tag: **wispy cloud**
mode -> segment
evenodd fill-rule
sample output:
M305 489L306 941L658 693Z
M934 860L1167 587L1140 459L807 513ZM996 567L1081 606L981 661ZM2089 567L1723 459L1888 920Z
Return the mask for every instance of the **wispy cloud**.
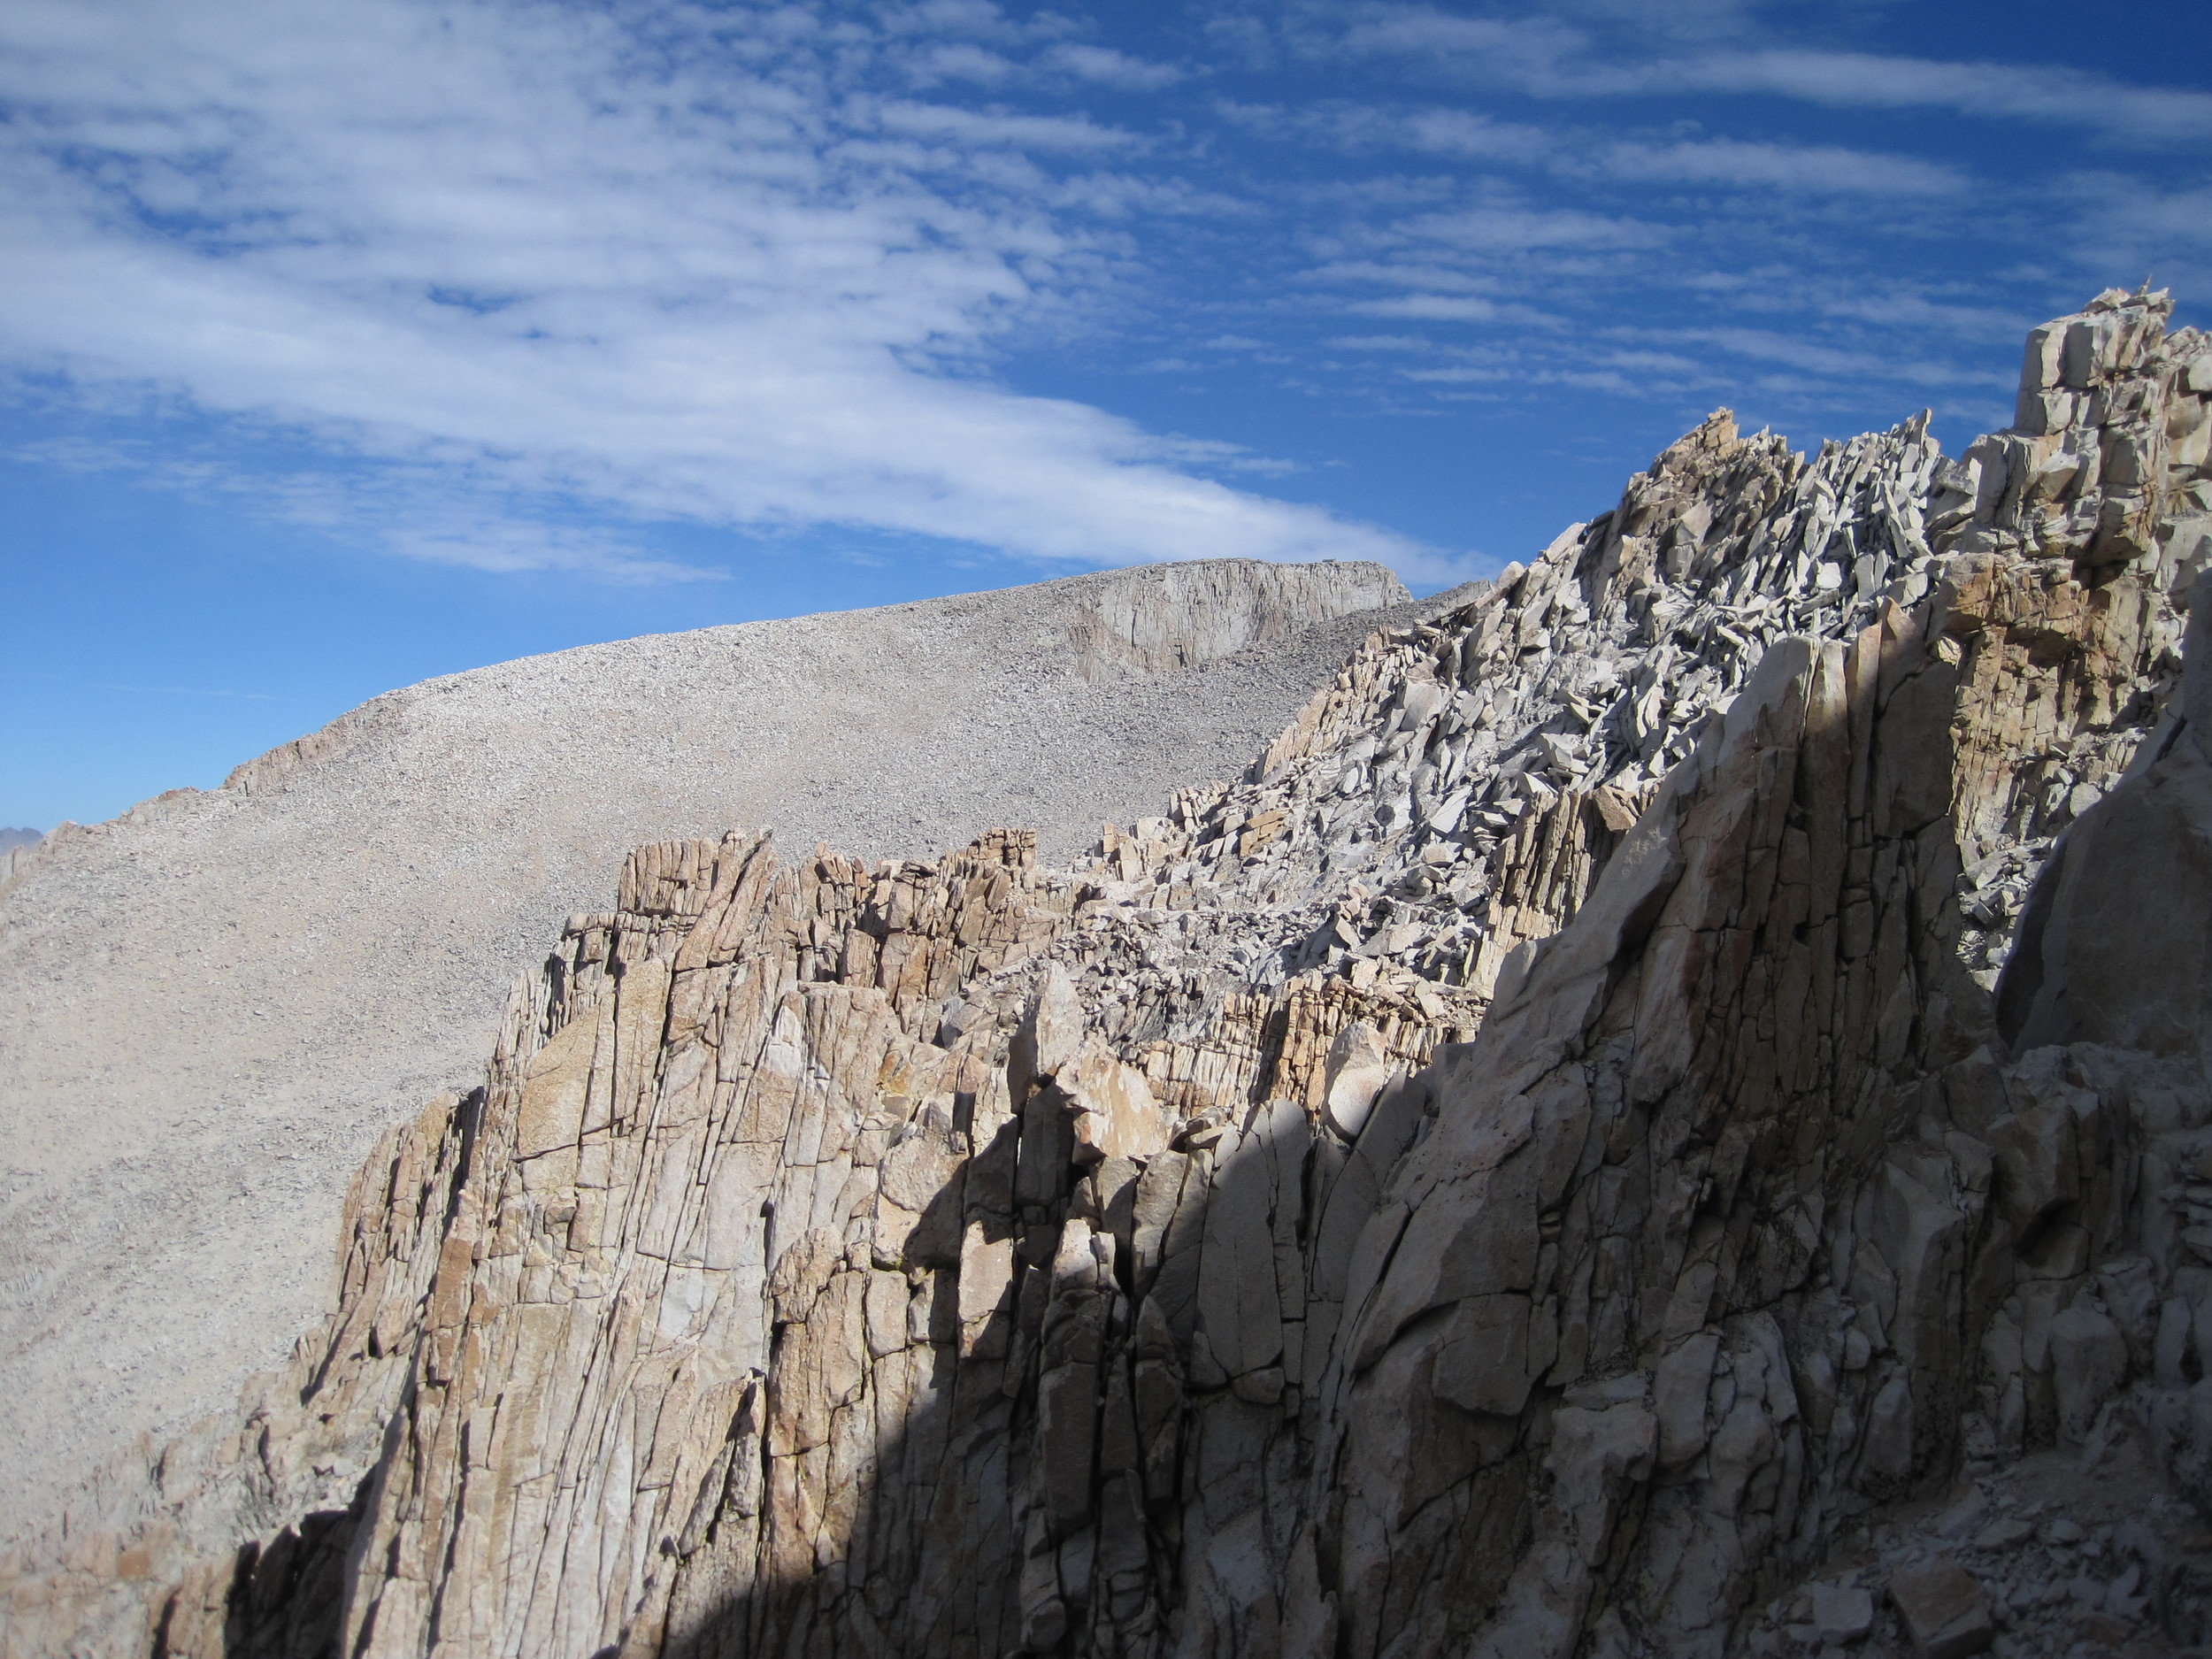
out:
M1561 74L1562 65L1586 51L1589 39L1584 32L1558 19L1476 18L1451 15L1426 6L1371 4L1348 8L1341 28L1332 29L1317 12L1307 14L1307 50L1340 49L1356 54L1422 58L1463 70L1477 65L1487 74L1529 83L1546 83Z
M1435 107L1404 109L1334 99L1303 110L1229 106L1230 115L1249 128L1358 156L1392 150L1460 161L1493 163L1537 174L1617 184L1654 182L1801 196L1955 196L1972 188L1972 177L1955 165L1842 146L1720 138L1678 139L1669 142L1620 138L1582 127L1555 131L1462 111Z
M899 100L873 105L874 120L886 133L955 142L967 149L1000 149L1029 151L1088 153L1141 148L1144 141L1137 135L1095 123L1085 117L1064 118L972 111L954 106ZM847 118L865 117L870 106L856 99L844 111Z
M698 572L562 526L565 503L641 524L664 519L761 529L836 524L969 541L1018 556L1087 564L1214 555L1379 557L1417 570L1440 558L1408 539L1207 479L1131 420L994 384L987 367L999 341L1111 295L1125 253L1108 225L1115 189L1154 210L1176 183L1111 173L1151 140L1081 113L1047 116L886 93L996 57L1110 85L1165 84L1139 60L1016 27L988 5L903 8L895 34L825 10L583 10L419 0L124 4L17 6L0 23L0 166L11 182L0 196L0 357L85 388L149 388L218 418L270 424L365 465L408 511L368 514L409 557L668 579ZM490 510L443 521L411 511L429 476L449 499L475 494Z
M1144 60L1112 49L1075 42L1062 42L1041 55L1044 66L1064 72L1081 80L1120 90L1149 91L1169 87L1187 78L1187 72L1177 65Z
M1301 273L1302 280L1317 283L1356 283L1465 291L1497 289L1496 279L1483 277L1418 257L1408 258L1341 258L1330 260Z
M1652 247L1668 239L1665 227L1624 216L1613 216L1575 208L1541 208L1501 204L1476 205L1401 220L1396 229L1408 238L1448 244L1488 254L1507 254L1542 249L1623 249Z
M1600 77L1591 92L1728 92L1782 96L1833 107L1940 109L1971 116L2001 118L2080 127L2130 142L2160 145L2197 143L2212 137L2212 92L2132 86L2101 74L2063 67L1988 62L1948 62L1863 52L1769 50L1747 52L1717 52L1657 61L1641 67L1617 66Z
M2191 260L2200 280L2212 265L2212 183L2168 189L2147 188L2135 179L2084 171L2058 180L2057 192L2076 207L2086 234L2134 259L2147 263L2166 257L2165 277L2177 276L2170 262L2177 254Z
M1557 138L1541 128L1463 110L1434 107L1402 108L1335 97L1302 105L1248 104L1221 99L1215 107L1224 118L1248 130L1362 155L1395 148L1461 160L1490 159L1530 162L1545 157L1557 147Z
M1414 351L1430 349L1432 343L1422 336L1394 334L1340 336L1326 340L1324 343L1333 349L1347 350L1382 351Z
M1071 7L1017 12L979 0L854 8L827 0L615 0L593 8L528 0L28 1L0 15L0 372L88 410L188 411L241 440L111 465L418 559L672 583L719 573L672 524L774 539L836 526L1066 565L1210 555L1383 557L1410 576L1453 569L1449 556L1339 512L1267 496L1267 476L1327 465L1327 441L1282 442L1295 464L1210 439L1162 436L1202 405L1230 436L1271 433L1286 393L1327 409L1410 414L1448 395L1567 407L1547 387L1633 403L1640 421L1749 386L1781 415L1881 419L1921 392L1983 402L2024 315L2112 280L2212 272L2202 143L2212 94L2131 85L2082 66L1993 65L1807 45L1852 29L1748 0L1544 7L1292 4L1118 28ZM1943 109L2066 157L2055 167L1944 140ZM238 456L272 434L298 464L273 472Z
M1489 300L1473 296L1434 294L1414 294L1406 296L1351 303L1346 309L1354 314L1376 317L1472 322L1499 321L1512 311L1525 312L1526 308L1506 307Z
M550 521L544 515L546 503L472 485L467 472L421 460L347 470L295 465L273 472L241 466L215 446L68 437L17 444L4 453L7 459L77 475L112 473L205 503L246 504L265 519L311 530L334 541L359 542L356 526L373 523L381 550L419 561L498 573L563 572L622 585L724 581L726 570L660 557L618 530Z
M1676 337L1683 344L1704 342L1744 357L1769 361L1839 379L1862 380L1875 377L1918 385L1969 385L1987 389L2008 389L2015 384L2012 375L1989 369L1925 358L1903 361L1830 346L1790 334L1748 328L1689 329Z
M292 701L270 694L230 688L173 686L155 686L90 680L72 680L46 672L30 672L20 676L27 680L65 685L75 689L119 693L138 695L201 697L243 701L267 702Z
M1634 21L1661 39L1635 52L1608 51L1596 32L1555 18L1467 18L1418 5L1379 4L1350 8L1348 16L1308 13L1300 30L1308 51L1336 50L1419 61L1455 75L1503 84L1540 97L1580 99L1687 93L1718 93L1779 97L1832 107L1945 110L1961 114L2074 127L2116 142L2154 146L2196 144L2212 137L2212 94L2195 88L2145 87L2069 66L1985 61L1948 61L1894 54L1782 46L1732 50L1665 38L1665 13L1639 12Z
M1736 188L1772 188L1794 193L1909 196L1954 196L1970 188L1970 179L1956 166L1839 147L1726 140L1704 140L1663 144L1627 142L1604 145L1580 165L1586 170L1614 180L1645 180Z
M2085 67L1993 65L1805 45L1806 37L1880 32L1878 15L1819 20L1757 0L1709 0L1660 10L1579 0L1563 6L1292 4L1267 18L1267 40L1330 88L1318 101L1220 105L1225 119L1335 169L1340 188L1300 200L1310 259L1285 287L1340 328L1346 317L1421 324L1434 339L1395 365L1339 331L1316 343L1345 355L1332 370L1362 379L1379 406L1400 410L1408 383L1536 402L1532 388L1565 386L1679 409L1691 398L1747 399L1802 427L1835 418L1894 419L1924 396L1999 420L2020 319L2050 303L2062 309L2111 279L2212 272L2200 157L2162 153L2101 178L2030 159L2095 142L2171 150L2212 95L2134 86ZM1981 128L1922 122L1927 109L1945 109ZM1843 140L1827 111L1865 111ZM1340 188L1345 169L1364 170L1363 189ZM2141 271L2110 273L2116 254Z

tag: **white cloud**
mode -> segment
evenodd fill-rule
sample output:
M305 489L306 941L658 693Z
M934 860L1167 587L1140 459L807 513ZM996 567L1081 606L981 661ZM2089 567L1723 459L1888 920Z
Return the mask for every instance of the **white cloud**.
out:
M1225 119L1252 132L1289 137L1356 155L1394 147L1461 160L1490 159L1531 162L1553 150L1557 139L1540 129L1463 110L1433 107L1408 110L1334 98L1297 107L1243 104L1225 99L1216 102L1216 111Z
M1075 152L1125 150L1143 145L1135 134L1099 126L1084 117L1063 118L979 112L947 105L895 101L876 107L875 117L884 132L947 141L973 148Z
M2046 122L2100 131L2113 138L2153 144L2200 142L2212 136L2212 92L2131 86L2106 75L2069 68L1986 62L1946 62L1880 54L1793 50L1708 53L1611 70L1592 91L1720 91L1776 95L1836 107L1937 108L1968 115Z
M1611 180L1649 180L1739 188L1755 188L1814 194L1936 196L1955 196L1969 188L1969 179L1957 168L1916 158L1873 153L1832 146L1806 146L1765 142L1706 140L1661 145L1624 142L1601 148L1588 159L1589 170Z
M1398 228L1407 236L1453 245L1486 255L1560 249L1632 249L1651 247L1666 239L1664 228L1632 219L1574 209L1548 209L1495 204L1417 216L1402 222Z
M838 524L971 541L1025 557L1094 564L1203 556L1384 557L1415 577L1450 574L1440 557L1390 534L1193 476L1176 445L1091 407L1010 392L978 373L1007 330L1041 327L1108 291L1118 249L1079 210L1112 194L1094 170L1064 210L1052 157L1129 157L1148 141L1084 118L994 112L881 95L964 42L1002 55L1052 50L1071 73L1112 69L972 3L895 9L910 28L926 10L932 38L908 43L828 12L624 8L610 14L485 0L45 3L14 6L0 20L0 278L12 302L0 319L0 361L104 395L135 387L229 420L277 426L369 468L345 507L387 488L395 550L486 565L685 575L607 535L561 529L565 504L609 518L765 527Z
M2020 335L2022 320L2018 311L1991 305L1970 305L1932 298L1901 280L1874 294L1854 286L1826 281L1802 285L1798 299L1826 317L1849 319L1886 328L1914 331L1931 338L1976 338L2008 344Z
M1455 64L1475 62L1491 74L1524 81L1539 80L1556 74L1559 63L1586 48L1586 37L1581 31L1554 19L1475 19L1453 16L1425 6L1372 4L1349 9L1355 19L1338 35L1342 48L1354 53L1425 58ZM1331 32L1325 28L1315 32L1325 41Z
M1401 296L1343 301L1343 308L1357 316L1495 323L1544 328L1558 326L1551 311L1511 295L1552 297L1538 273L1571 278L1605 265L1638 265L1678 234L1666 227L1627 216L1531 204L1509 192L1492 190L1482 199L1447 210L1410 214L1379 226L1347 225L1327 242L1325 250L1335 254L1299 274L1302 282L1316 286L1371 285L1407 289Z
M1534 160L1555 148L1556 139L1540 129L1521 124L1507 123L1462 110L1430 109L1413 111L1402 119L1403 141L1411 148L1439 155L1470 159Z
M2123 280L2150 279L2193 299L2212 291L2212 184L2170 188L2147 188L2136 180L2085 173L2059 180L2059 188L2075 213L2074 237L2128 264Z
M726 580L727 572L654 557L617 535L499 517L468 509L474 503L457 503L435 515L413 512L387 527L390 549L408 558L496 573L537 571L565 572L622 584Z
M1389 351L1425 351L1432 349L1432 342L1424 337L1416 335L1381 334L1378 335L1342 336L1328 339L1324 343L1333 349L1349 350Z
M1219 470L1273 476L1286 476L1304 470L1298 463L1284 458L1257 454L1245 446L1212 440L1172 437L1167 440L1176 457L1192 465L1209 466Z
M1041 63L1085 81L1120 90L1133 91L1156 90L1183 80L1186 73L1174 65L1145 61L1111 49L1064 42L1042 53Z
M1944 61L1901 55L1779 46L1738 50L1683 48L1670 34L1713 35L1713 29L1668 30L1670 9L1638 6L1619 19L1645 38L1622 44L1555 18L1469 19L1419 5L1369 4L1301 25L1302 43L1309 55L1335 51L1419 61L1471 78L1502 82L1540 97L1571 98L1714 92L1778 96L1836 108L1942 109L1961 114L2076 127L2115 141L2154 146L2198 144L2212 137L2212 91L2134 85L2101 73L2062 66L1984 61Z
M1414 294L1398 297L1352 303L1346 309L1356 314L1389 318L1486 322L1499 320L1509 310L1492 301L1472 296L1431 294Z
M173 493L232 506L249 499L264 518L336 534L365 521L378 524L384 549L411 559L495 572L558 570L623 584L724 580L728 572L657 557L617 532L547 521L530 513L527 503L502 499L437 466L400 464L362 477L331 470L290 469L273 475L244 471L199 446L71 437L17 444L5 457L62 473L119 473Z
M905 62L905 78L914 86L926 88L956 81L994 87L1022 77L1021 66L1013 59L971 42L957 42L928 47L910 54Z
M1545 171L1570 180L1617 182L1663 181L1813 195L1955 196L1970 188L1971 179L1960 168L1920 158L1826 145L1805 145L1768 140L1688 139L1664 143L1621 139L1578 127L1551 131L1463 110L1433 107L1408 110L1338 99L1300 109L1223 104L1223 114L1250 130L1288 136L1351 156L1393 149L1464 162L1488 162Z
M1703 342L1743 357L1780 363L1793 368L1855 383L1887 380L1916 385L1967 385L2003 389L2016 384L2012 376L1986 367L1944 363L1923 358L1904 359L1824 344L1799 336L1741 327L1682 330L1674 335L1671 343Z
M1432 263L1398 262L1372 259L1340 259L1329 261L1302 274L1305 280L1316 282L1358 281L1389 286L1450 289L1458 291L1475 290L1495 286L1490 281Z

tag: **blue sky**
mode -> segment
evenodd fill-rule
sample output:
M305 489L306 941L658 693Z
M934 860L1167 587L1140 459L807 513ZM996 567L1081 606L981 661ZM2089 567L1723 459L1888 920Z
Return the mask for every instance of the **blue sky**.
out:
M435 0L17 0L0 18L0 825L97 820L167 787L215 784L230 765L396 684L586 641L964 591L1149 558L1380 557L1425 591L1528 555L1717 404L1808 445L1931 409L1947 447L2007 420L2023 332L2110 283L2171 285L2185 321L2212 312L2212 36L2200 4L573 4Z

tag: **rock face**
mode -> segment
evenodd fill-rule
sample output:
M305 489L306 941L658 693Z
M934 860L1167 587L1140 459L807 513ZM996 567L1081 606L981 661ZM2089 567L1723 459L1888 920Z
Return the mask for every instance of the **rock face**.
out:
M8 1148L0 1218L10 1261L0 1285L0 1548L59 1504L84 1470L149 1432L164 1440L232 1396L319 1315L346 1183L381 1133L442 1088L473 1086L515 968L538 958L569 912L603 902L609 870L637 842L759 823L801 849L820 839L870 855L964 841L997 823L1028 823L1063 856L1180 784L1240 768L1405 591L1379 566L1222 563L1089 575L1008 592L595 646L452 676L389 695L240 768L223 789L172 795L90 831L67 826L43 847L0 856L0 1136Z
M511 999L486 1083L394 1131L356 1183L338 1310L264 1390L94 1499L12 1581L6 1639L17 1651L488 1655L1724 1654L1862 1643L1869 1652L2044 1651L2212 1636L2212 626L2204 338L2166 332L2163 296L2109 294L2031 338L2018 426L1945 463L1918 421L1804 458L1717 415L1631 482L1619 505L1442 615L1373 634L1235 785L1189 788L1064 868L1000 831L933 864L781 858L763 833L649 845Z

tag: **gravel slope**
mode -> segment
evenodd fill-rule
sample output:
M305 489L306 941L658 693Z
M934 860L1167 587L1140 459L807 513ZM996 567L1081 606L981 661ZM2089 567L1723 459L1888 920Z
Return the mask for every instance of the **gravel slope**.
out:
M1225 561L1102 573L979 595L621 641L487 667L380 696L317 734L242 768L223 790L165 797L94 831L64 831L38 851L0 857L0 1489L12 1494L0 1539L43 1518L88 1470L143 1432L159 1438L227 1399L248 1374L273 1363L323 1304L344 1183L382 1128L440 1089L477 1080L509 979L548 947L565 914L609 902L620 856L634 844L765 823L797 849L819 839L868 856L928 855L996 825L1037 826L1048 857L1087 845L1101 822L1156 810L1175 787L1240 770L1370 628L1408 614L1404 591L1379 565L1277 566Z

